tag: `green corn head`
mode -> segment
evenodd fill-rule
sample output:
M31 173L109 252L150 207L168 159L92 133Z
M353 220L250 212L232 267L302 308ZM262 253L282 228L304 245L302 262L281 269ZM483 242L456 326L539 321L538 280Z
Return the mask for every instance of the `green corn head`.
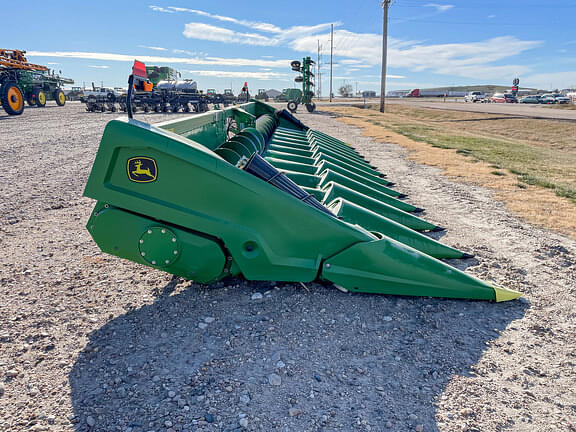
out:
M352 291L388 294L477 299L501 301L520 297L519 293L484 282L440 261L444 258L467 258L466 254L432 239L421 232L442 229L416 216L420 209L402 200L403 195L391 187L392 183L348 145L328 135L308 128L286 111L278 111L263 102L252 101L243 105L152 125L135 120L119 119L108 122L84 194L98 201L86 227L101 249L105 252L202 283L210 283L228 276L241 276L249 280L268 280L301 282L328 281Z

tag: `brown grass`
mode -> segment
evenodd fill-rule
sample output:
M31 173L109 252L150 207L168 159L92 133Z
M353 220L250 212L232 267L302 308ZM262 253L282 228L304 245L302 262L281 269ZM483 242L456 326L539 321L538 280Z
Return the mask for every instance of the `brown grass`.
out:
M494 115L435 110L397 106L389 106L391 113L382 114L377 111L346 107L330 107L330 111L340 115L339 121L362 128L364 135L383 142L394 142L409 150L411 159L422 164L442 167L444 174L461 181L484 186L496 191L495 198L505 202L509 209L531 223L549 228L576 238L576 205L573 200L558 196L554 190L522 182L522 178L501 167L458 152L462 150L437 147L394 131L401 124L411 123L430 128L427 133L453 134L513 140L515 145L522 141L529 147L539 147L545 150L543 158L549 157L553 159L540 161L545 169L548 164L556 165L552 177L562 172L570 177L561 179L571 185L576 184L576 166L570 166L576 155L576 129L576 125L565 123L559 128L559 122L513 118L503 118L493 119Z

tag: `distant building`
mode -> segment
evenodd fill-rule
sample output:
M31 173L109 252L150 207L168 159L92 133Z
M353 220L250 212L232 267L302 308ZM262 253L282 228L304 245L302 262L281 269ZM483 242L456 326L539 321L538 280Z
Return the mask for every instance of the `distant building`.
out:
M367 98L375 98L376 96L376 92L374 91L362 91L362 97Z
M267 93L268 97L273 99L282 94L282 92L275 89L268 89L270 90L266 90L266 95Z

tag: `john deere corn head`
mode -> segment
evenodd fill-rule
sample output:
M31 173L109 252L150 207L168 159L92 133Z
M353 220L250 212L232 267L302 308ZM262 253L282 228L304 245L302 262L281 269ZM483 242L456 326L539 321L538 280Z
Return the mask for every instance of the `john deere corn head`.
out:
M98 201L86 227L100 248L105 252L202 283L210 283L228 276L240 276L247 279L302 282L323 281L358 292L503 301L520 297L519 293L484 282L440 261L444 258L466 258L467 254L433 240L421 232L441 229L415 215L420 209L402 200L404 196L393 188L390 182L346 143L307 127L285 110L279 111L260 101L251 101L246 104L151 125L132 119L122 118L108 122L84 194Z

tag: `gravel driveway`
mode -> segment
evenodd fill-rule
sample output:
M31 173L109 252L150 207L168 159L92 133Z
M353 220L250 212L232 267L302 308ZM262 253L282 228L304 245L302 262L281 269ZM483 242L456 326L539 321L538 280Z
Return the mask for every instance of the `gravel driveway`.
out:
M119 431L123 432L224 431L576 431L576 243L562 236L529 225L507 212L488 190L451 181L437 169L407 161L405 151L396 145L376 143L326 113L297 115L307 124L353 144L399 186L412 202L427 209L425 218L449 229L441 241L476 255L476 259L451 263L474 275L526 293L524 300L501 303L347 294L328 286L229 280L208 287L192 284L157 271L100 253L84 228L94 202L81 196L104 126L115 114L86 113L80 104L70 103L65 108L26 109L21 117L0 116L0 293L0 431ZM154 123L171 115L135 115Z

